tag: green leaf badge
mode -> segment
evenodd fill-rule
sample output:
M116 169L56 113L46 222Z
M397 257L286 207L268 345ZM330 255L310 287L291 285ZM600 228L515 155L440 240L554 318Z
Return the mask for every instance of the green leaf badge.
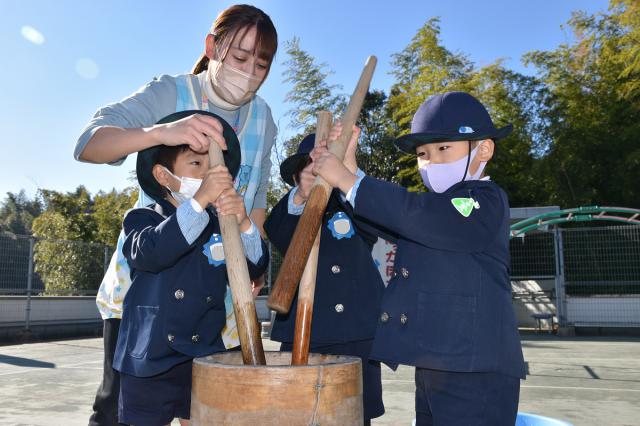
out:
M460 214L464 217L469 217L472 212L474 208L479 209L480 207L479 203L472 198L452 198L451 201L453 205Z

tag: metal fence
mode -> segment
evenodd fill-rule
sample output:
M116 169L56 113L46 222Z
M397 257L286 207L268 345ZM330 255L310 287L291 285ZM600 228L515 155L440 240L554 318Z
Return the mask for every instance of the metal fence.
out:
M10 234L0 234L0 295L18 295L37 294L62 296L83 295L95 295L105 272L114 249L104 244L77 241L41 239L28 236L18 236Z
M640 225L553 229L536 231L512 239L510 243L512 280L526 284L514 288L514 298L545 302L551 307L561 326L629 326L640 327ZM29 300L33 295L56 296L95 296L114 249L105 245L77 241L47 240L5 234L0 236L0 296L22 296L28 298L25 308L29 317ZM265 285L260 294L267 295L276 279L282 262L282 255L269 244L271 262L265 278ZM0 324L4 308L0 304Z
M267 243L268 245L270 259L270 263L266 275L265 286L260 293L260 295L267 295L271 293L271 289L277 278L278 272L282 264L283 258L282 254L270 243Z
M111 256L113 249L105 245L78 241L39 239L32 237L0 234L0 340L12 341L25 335L20 330L30 333L36 328L41 332L46 331L47 336L63 335L70 330L93 330L100 321L95 305L95 296Z
M514 237L510 243L512 266L512 279L537 283L552 280L552 286L534 285L521 291L521 296L540 301L549 300L553 305L559 326L632 327L640 327L640 226L634 225L618 226L585 227L579 228L557 228L533 232L522 237Z

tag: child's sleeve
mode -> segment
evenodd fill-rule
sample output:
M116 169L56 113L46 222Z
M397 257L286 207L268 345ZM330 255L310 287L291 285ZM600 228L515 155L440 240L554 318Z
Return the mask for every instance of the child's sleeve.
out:
M243 246L244 252L248 260L254 263L258 262L263 252L261 242L261 238L259 232L252 221L250 227L246 232L240 232L241 239Z
M388 229L400 237L432 248L462 252L480 252L500 235L500 229L508 212L508 205L499 188L494 184L481 185L472 189L465 187L444 193L413 193L395 184L371 178L366 176L360 183L354 201L354 213Z
M293 197L293 191L284 196L272 210L265 222L264 228L270 242L277 248L280 253L284 255L293 236L300 217L298 214L293 214L289 213L289 199Z
M269 256L268 249L265 242L261 238L258 230L256 228L255 232L258 236L260 248L260 257L254 260L247 255L247 263L249 275L252 280L256 279L263 275L266 271L269 263Z
M268 265L269 259L268 250L256 226L252 223L248 231L240 233L243 246L251 279L257 278L265 272Z
M176 213L161 221L161 216L156 212L148 208L134 209L128 212L123 223L124 231L126 236L123 248L123 253L131 268L156 273L174 265L192 246L194 242L207 225L208 219L206 212L195 212L189 203L184 203L177 209Z

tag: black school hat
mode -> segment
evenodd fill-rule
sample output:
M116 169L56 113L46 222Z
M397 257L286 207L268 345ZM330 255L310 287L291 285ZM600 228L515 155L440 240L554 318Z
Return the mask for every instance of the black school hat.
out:
M311 133L303 138L298 147L297 152L283 161L280 166L280 173L283 180L288 184L295 187L295 183L293 179L293 174L299 166L301 162L305 161L309 158L309 154L313 149L315 145L315 133Z
M227 145L227 150L223 154L225 165L228 169L230 174L235 178L240 168L241 154L240 145L236 134L232 128L226 121L216 114L207 111L199 110L188 110L171 114L158 121L157 124L163 124L173 122L195 114L201 114L210 116L219 120L223 127L223 136ZM146 149L139 152L137 156L136 171L136 176L142 190L156 201L164 200L165 194L165 190L156 180L152 173L161 145L157 145Z
M512 130L512 124L499 128L495 127L485 107L473 96L464 92L448 92L433 96L423 102L413 117L410 133L396 139L395 143L399 149L405 152L415 154L415 148L423 144L450 141L468 141L488 139L498 140L507 136Z

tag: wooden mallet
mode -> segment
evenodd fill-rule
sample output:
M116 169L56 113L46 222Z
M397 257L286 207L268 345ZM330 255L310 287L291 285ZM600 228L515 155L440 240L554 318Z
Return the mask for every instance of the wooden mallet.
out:
M284 259L274 287L268 299L267 305L272 309L280 313L288 313L312 246L321 224L322 217L326 208L331 191L331 187L318 177L312 189L303 213L299 221ZM343 161L347 146L352 134L352 129L357 120L377 62L376 56L370 56L368 59L342 119L343 130L341 134L335 142L329 146L329 151L336 155L339 159Z
M266 361L259 328L254 300L252 295L250 278L241 240L239 228L235 215L218 215L219 219L226 265L232 297L242 354L244 364L257 365L265 365ZM225 164L222 151L216 142L212 140L209 147L209 168Z
M316 234L300 283L298 298L292 355L292 365L305 365L308 363L310 339L311 327L313 313L314 293L315 293L317 269L321 230L319 229ZM316 147L320 141L327 139L332 125L332 113L325 111L320 111L318 115L315 139ZM328 188L329 194L332 188Z

